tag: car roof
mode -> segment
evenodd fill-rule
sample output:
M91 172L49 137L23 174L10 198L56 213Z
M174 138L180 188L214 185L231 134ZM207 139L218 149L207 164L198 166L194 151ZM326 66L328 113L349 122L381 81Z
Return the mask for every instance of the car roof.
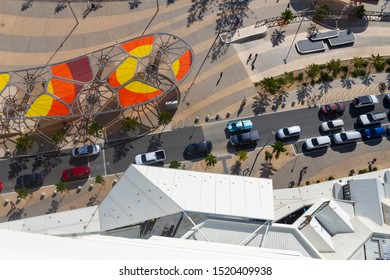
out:
M288 129L290 133L294 133L302 131L301 130L300 126L291 126L286 128Z

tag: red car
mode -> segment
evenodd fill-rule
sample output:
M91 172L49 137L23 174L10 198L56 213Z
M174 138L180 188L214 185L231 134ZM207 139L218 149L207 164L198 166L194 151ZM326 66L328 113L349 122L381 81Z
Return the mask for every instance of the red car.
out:
M325 114L337 113L341 113L345 111L345 105L341 103L331 103L333 104L325 105L321 106L321 112Z
M89 166L79 166L81 167L76 167L67 169L63 171L62 178L60 178L64 181L71 181L75 180L88 178L90 174L90 170Z
M1 180L0 182L0 192L1 192L3 188L3 184Z

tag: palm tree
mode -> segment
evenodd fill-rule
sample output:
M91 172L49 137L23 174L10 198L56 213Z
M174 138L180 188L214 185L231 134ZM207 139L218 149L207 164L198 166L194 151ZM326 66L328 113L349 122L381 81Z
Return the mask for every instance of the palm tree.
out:
M246 151L242 150L240 150L236 155L238 158L240 162L242 162L248 159L248 153Z
M127 117L123 120L122 125L127 131L134 131L138 126L139 128L139 123L137 122L137 118L135 117L129 118L131 117Z
M295 83L295 79L294 74L293 72L285 72L283 75L284 82L287 86L291 85Z
M181 163L177 160L172 160L170 163L169 168L176 169L180 168L181 167Z
M263 89L267 92L268 92L273 95L278 92L281 88L281 86L278 80L272 77L267 77L265 78L258 83L263 87Z
M284 10L281 14L281 16L283 23L283 24L287 24L291 22L294 18L294 16L291 10L289 9Z
M308 66L306 72L307 76L313 81L321 72L321 67L318 65L314 63L309 65Z
M215 166L217 162L217 157L210 153L205 157L205 160L207 167L211 166Z
M103 129L103 126L101 124L94 122L93 122L88 126L87 130L89 134L95 136L95 137L99 137Z
M369 59L371 63L375 68L378 71L383 71L383 70L385 67L385 59L381 56L378 54L375 56L373 53Z
M62 181L58 182L56 185L55 183L56 191L62 193L67 191L67 183L65 181Z
M272 154L276 153L275 154L275 158L278 159L281 153L283 153L287 151L283 142L279 141L277 141L272 145L271 146L273 149Z
M16 189L17 197L17 198L21 199L25 199L30 193L26 187L24 187Z
M17 138L16 139L16 147L17 149L25 152L32 148L34 140L34 139L29 136L30 135L24 134Z
M66 131L63 129L59 129L61 130L58 130L54 132L53 133L51 138L52 142L56 145L58 145L63 141L66 134Z
M365 64L365 62L363 58L361 57L353 57L351 61L352 64L355 69L363 68Z
M270 151L265 151L265 160L269 165L273 157L273 153L269 152Z
M164 126L168 124L172 121L172 117L173 117L171 113L167 111L163 111L165 112L161 112L160 116L159 114L159 119L158 121L160 125L164 125Z
M332 72L333 77L335 77L340 73L341 69L341 60L339 59L335 60L333 59L326 64L326 68L331 72Z
M95 183L99 184L104 185L105 181L105 179L100 175L96 175L95 179Z
M366 10L364 5L362 4L361 4L357 6L355 11L356 15L359 19L362 19L366 14Z

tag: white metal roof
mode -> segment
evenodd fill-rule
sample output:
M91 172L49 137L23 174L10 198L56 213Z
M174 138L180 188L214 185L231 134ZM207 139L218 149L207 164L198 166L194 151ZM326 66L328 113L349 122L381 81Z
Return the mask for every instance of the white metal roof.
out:
M384 219L382 210L381 201L384 197L384 192L382 184L375 178L371 179L349 180L348 182L350 187L351 197L351 201L358 201L355 205L355 212L356 216L368 217L380 225L384 225Z
M177 204L163 192L150 180L154 179L139 172L139 165L131 165L125 172L117 184L113 188L99 206L99 212L101 227L102 231L140 223L150 219L168 215L182 211L182 208ZM156 168L160 169L168 171L170 169Z
M268 179L231 175L207 173L175 169L159 168L157 167L137 165L133 167L141 173L183 209L188 211L224 215L270 220L274 219L273 193L272 180Z
M208 259L221 260L278 259L303 259L302 255L297 252L292 252L226 244L160 237L152 238L148 240L113 237L98 235L87 236L76 239L67 238L38 234L19 232L4 230L0 230L0 247L1 249L0 260L19 260L17 259L37 260L149 260L153 259L160 260L210 260Z

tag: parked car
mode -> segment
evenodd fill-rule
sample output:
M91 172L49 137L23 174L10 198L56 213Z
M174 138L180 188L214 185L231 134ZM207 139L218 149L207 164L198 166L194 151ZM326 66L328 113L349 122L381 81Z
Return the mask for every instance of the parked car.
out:
M390 93L386 93L384 99L384 101L389 102L390 102Z
M320 136L312 138L306 140L305 143L305 147L309 150L318 148L327 147L330 145L331 141L330 137L328 136Z
M99 145L95 144L89 144L91 145L86 145L72 149L71 154L74 157L80 157L85 156L96 155L100 153L101 149Z
M286 127L278 130L277 134L276 134L279 139L283 139L286 138L300 135L302 131L300 127L301 126L293 126L289 127Z
M354 98L352 105L357 108L367 106L371 106L376 104L380 102L379 101L378 98L374 95L369 95L365 96L361 96L356 98Z
M186 146L185 151L186 154L191 155L195 155L204 153L209 152L212 150L213 146L211 141L205 140L199 142L190 144Z
M31 173L33 174L28 174L20 176L17 178L15 186L15 190L25 187L25 188L30 189L40 188L41 187L43 183L44 177L42 174L38 173Z
M323 114L340 113L344 112L345 110L345 105L342 103L334 103L330 104L321 106L321 111Z
M321 130L325 132L328 131L342 128L344 125L344 123L342 119L338 119L334 120L321 123L321 127L320 125Z
M166 155L165 150L158 150L150 152L147 153L139 154L135 156L135 163L138 164L151 164L163 161L166 159Z
M355 141L361 140L361 133L357 131L350 131L348 132L344 132L338 133L333 135L333 142L336 144L340 144L352 142L357 142Z
M382 112L372 112L374 113L369 113L361 115L358 117L357 122L362 125L369 125L381 122L382 120L386 119L387 116L386 113Z
M250 120L241 120L239 121L231 122L227 123L227 128L229 133L233 133L244 132L250 131L253 127L252 121Z
M90 174L90 167L86 165L85 166L81 166L67 169L63 171L62 177L61 180L66 181L71 181L75 180L88 178Z
M363 131L363 136L370 139L372 138L381 137L385 135L386 133L386 131L384 127L370 127L372 128L368 128Z
M260 141L260 136L258 131L250 131L252 132L247 132L234 135L231 136L229 140L232 145L236 146L256 143L259 139Z

